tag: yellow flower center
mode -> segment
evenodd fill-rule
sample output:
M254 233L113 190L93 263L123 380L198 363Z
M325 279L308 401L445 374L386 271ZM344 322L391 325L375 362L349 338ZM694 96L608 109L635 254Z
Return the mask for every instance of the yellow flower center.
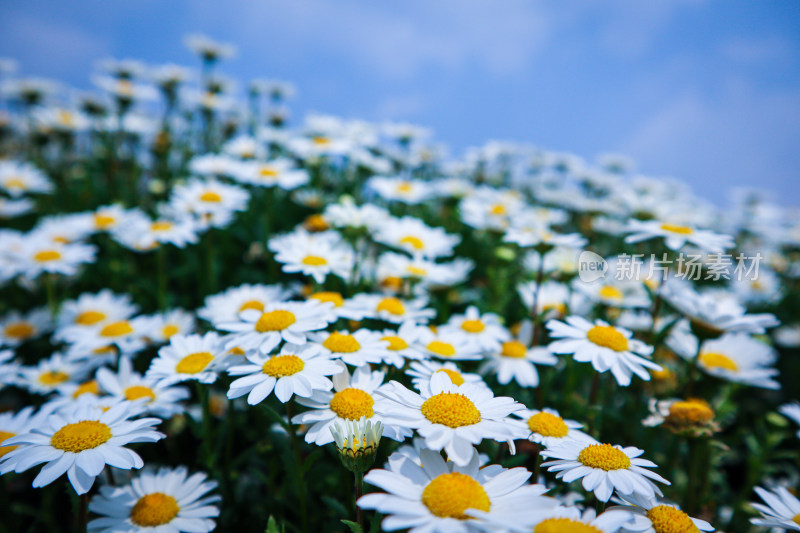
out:
M699 533L699 528L694 524L689 516L684 512L676 508L666 505L659 505L651 509L646 513L652 524L654 530L658 533Z
M551 518L541 521L534 529L534 533L604 533L601 529L588 524L583 523L573 519L565 518Z
M460 520L466 520L471 518L464 513L469 509L475 509L488 512L491 506L490 500L486 492L479 482L470 476L457 472L452 472L439 475L428 483L422 494L422 502L433 515L442 518L452 518Z
M528 426L532 433L536 433L546 437L551 437L562 438L567 436L569 430L567 425L561 417L545 412L541 412L531 416L528 420Z
M17 434L0 430L0 444L6 440L16 435ZM19 446L0 446L0 457L1 457L17 448Z
M405 340L398 336L385 336L380 339L389 343L388 349L392 351L397 351L405 349L409 347L408 343Z
M494 204L490 209L490 214L495 215L505 215L507 212L505 205L501 204Z
M133 328L128 321L118 321L107 325L100 331L100 335L104 337L116 337L123 336L129 334L133 332Z
M93 216L94 220L95 227L102 229L107 228L111 226L116 222L116 218L114 216L106 215L98 213Z
M38 262L47 262L59 260L62 256L61 253L55 250L42 250L44 251L37 252L34 256L34 260Z
M332 352L339 353L351 353L356 352L361 349L361 346L357 340L352 335L333 332L329 336L323 343L323 346Z
M138 385L134 385L136 386L131 386L125 389L124 393L126 400L133 401L142 398L149 398L149 402L155 399L155 394L152 389L146 386Z
M101 422L92 420L88 420L66 425L57 431L51 438L51 445L55 448L68 452L78 453L86 450L96 448L113 437L109 426Z
M699 359L700 364L707 368L719 368L731 371L736 372L739 368L736 362L727 356L723 354L715 352L706 352L700 354Z
M196 352L183 357L177 364L175 369L177 373L184 374L196 374L202 371L210 364L214 357L210 352Z
M9 179L7 179L4 183L7 189L17 189L26 190L26 185L23 179L13 177Z
M384 311L397 316L403 315L405 312L405 307L403 303L400 299L392 297L388 297L381 300L378 304L376 308L377 311Z
M154 527L169 523L178 515L180 508L175 498L164 493L156 492L145 495L138 500L131 510L130 515L131 521L138 526L143 527Z
M501 355L506 357L515 358L522 358L526 357L527 353L527 349L525 345L518 341L509 341L502 343L502 348Z
M691 227L680 225L667 224L665 223L660 226L662 230L670 232L684 235L688 235L694 233L694 231Z
M33 336L35 332L34 327L30 324L26 322L9 323L4 329L4 333L6 336L14 339L23 340L27 339Z
M671 421L686 424L704 424L710 422L714 416L714 412L708 404L704 400L691 399L684 401L679 401L672 404L669 409L668 417Z
M800 514L798 514L793 517L792 521L799 525L800 525Z
M163 337L167 339L180 332L180 328L176 325L172 324L168 324L163 327L161 332Z
M295 355L279 355L271 358L265 362L262 368L263 373L276 378L280 378L293 375L303 370L304 366L304 361L299 357Z
M264 178L274 178L278 176L279 172L275 168L268 166L261 166L259 172L260 176Z
M344 300L341 294L337 292L322 291L310 295L309 298L311 298L324 303L328 302L333 303L335 307L340 307L344 304Z
M480 320L466 320L462 322L461 327L464 331L471 333L479 333L485 330L485 324Z
M244 356L246 353L242 348L238 347L232 347L228 352L229 355Z
M476 424L481 421L481 414L472 401L464 395L457 393L439 393L429 398L422 404L421 409L422 414L430 421L436 424L440 424L445 425L451 428L456 428Z
M423 268L411 265L406 268L407 272L408 272L414 276L418 277L422 277L426 276L427 272L427 270Z
M329 228L329 224L321 214L313 214L306 218L304 222L304 226L310 231L315 232L319 232L327 230Z
M324 257L312 255L308 255L302 259L302 263L306 265L313 266L320 266L327 265L328 261Z
M83 394L89 393L87 394L99 395L100 393L98 384L96 380L90 380L79 385L75 390L72 395L73 398L77 398Z
M413 187L411 183L409 182L400 182L402 183L398 184L396 190L400 193L408 193L412 191Z
M449 357L454 356L456 352L455 348L452 344L437 340L431 342L427 345L427 349L432 352L440 356Z
M380 283L382 287L386 288L395 292L399 292L402 287L403 282L402 278L395 276L390 276L383 279Z
M213 191L206 191L200 196L200 200L205 202L214 203L219 203L222 201L222 197L217 193Z
M626 337L612 326L595 326L587 332L587 337L589 341L599 346L605 347L618 352L628 350L628 341Z
M602 298L614 300L623 300L624 296L621 290L613 286L605 285L599 290L599 294Z
M321 136L313 136L311 140L315 145L320 146L327 146L331 142L328 138Z
M69 375L61 371L57 370L50 370L43 373L39 375L39 382L44 385L49 386L57 385L67 381L69 379Z
M630 468L631 464L630 458L622 451L609 444L598 444L588 446L581 451L578 458L578 461L591 468L601 469L607 471Z
M74 124L74 116L71 112L64 110L58 110L56 113L57 119L59 123L67 127L72 127Z
M170 230L173 226L172 222L161 220L163 221L156 221L151 224L151 230L157 232Z
M444 373L449 376L450 380L454 385L458 386L462 385L465 381L460 373L451 369L443 368L436 371L436 372L440 372Z
M424 244L422 240L417 237L408 235L399 240L399 244L406 244L410 246L415 249L420 250L424 248Z
M258 300L250 300L245 302L240 306L239 311L240 312L251 309L263 312L265 305L264 303Z
M263 313L255 325L255 330L261 333L272 331L281 331L287 328L296 322L296 317L292 312L285 310L277 310L266 313Z
M339 392L335 393L330 403L330 407L339 417L351 420L358 420L362 417L371 418L374 414L373 406L374 402L373 398L363 390L355 388L347 388Z
M85 325L93 325L105 319L106 315L102 312L89 310L81 313L76 317L75 322L76 324Z

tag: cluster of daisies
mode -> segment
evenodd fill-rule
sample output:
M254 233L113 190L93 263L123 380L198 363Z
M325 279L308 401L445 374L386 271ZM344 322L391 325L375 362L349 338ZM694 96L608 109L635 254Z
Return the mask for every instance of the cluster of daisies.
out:
M785 448L797 450L800 405L782 389L781 369L798 370L784 355L800 348L800 317L791 312L800 276L800 217L752 191L737 194L733 208L721 212L675 181L638 175L627 158L606 154L593 165L571 154L549 152L532 146L493 142L452 159L426 129L408 124L377 124L313 114L297 129L287 128L290 83L254 79L245 104L236 95L236 84L213 69L235 49L196 34L186 44L203 62L202 74L176 64L151 67L132 60L102 62L93 81L103 94L85 94L65 105L58 83L10 77L1 86L15 113L0 115L0 284L6 293L0 311L0 467L7 498L66 480L78 496L77 525L96 532L203 532L242 524L251 487L283 494L291 484L285 459L271 463L283 480L269 487L252 454L281 448L293 459L298 488L268 512L302 531L331 529L326 513L307 509L312 496L336 500L334 512L356 511L349 527L365 530L364 510L374 527L415 532L680 533L756 526L800 531L800 502L791 489L800 475ZM320 494L321 478L338 469L355 473L355 494ZM605 267L590 280L581 275L586 255ZM315 461L325 462L319 478L308 474ZM753 441L752 431L770 431L769 438ZM12 65L0 60L0 75Z

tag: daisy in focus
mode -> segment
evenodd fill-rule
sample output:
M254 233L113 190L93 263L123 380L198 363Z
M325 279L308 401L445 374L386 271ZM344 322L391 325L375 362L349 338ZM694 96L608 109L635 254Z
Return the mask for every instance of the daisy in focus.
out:
M556 410L548 408L540 410L534 409L517 411L514 416L519 417L521 421L519 434L520 438L526 438L532 442L547 447L556 446L568 440L574 440L593 441L592 437L580 430L584 425L576 421L562 418Z
M609 511L629 511L632 519L624 525L624 531L632 533L661 533L684 532L714 531L714 527L707 521L691 517L676 505L667 501L654 498L648 498L636 495L630 495L620 499L625 505L612 507Z
M208 384L217 380L218 372L222 365L226 354L219 335L213 331L202 335L172 335L169 344L160 348L157 357L152 360L146 374L146 379L156 381L161 387L184 381L193 380Z
M764 503L750 503L763 516L760 518L751 518L751 522L755 525L763 527L768 527L794 531L800 531L800 521L797 520L800 515L800 500L788 490L784 487L779 486L771 492L761 487L754 487L755 491Z

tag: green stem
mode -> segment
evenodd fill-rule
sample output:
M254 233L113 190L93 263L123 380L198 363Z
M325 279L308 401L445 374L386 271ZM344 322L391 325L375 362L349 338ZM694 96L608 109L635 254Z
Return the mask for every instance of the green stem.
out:
M202 411L202 441L200 449L202 463L210 470L212 466L211 453L212 431L209 395L208 388L198 381L195 381L196 388Z
M356 521L361 529L362 533L365 529L363 512L357 503L363 494L363 479L364 475L363 472L354 472L355 481L354 494L354 505L356 512Z
M80 533L86 533L87 529L88 519L88 511L89 493L84 494L80 495L79 506L78 523L78 527L77 531Z
M159 308L162 312L165 311L168 305L167 300L168 296L167 285L166 262L167 262L166 253L166 244L160 243L156 251L158 285L158 302Z
M287 429L289 433L297 470L296 483L296 487L299 504L299 510L302 526L301 531L308 532L308 522L306 496L307 498L306 487L304 482L303 461L300 445L295 426L291 422L293 415L293 409L291 401L285 404L288 420Z
M48 272L44 274L48 306L52 318L55 319L57 315L59 302L58 301L56 293L56 275Z

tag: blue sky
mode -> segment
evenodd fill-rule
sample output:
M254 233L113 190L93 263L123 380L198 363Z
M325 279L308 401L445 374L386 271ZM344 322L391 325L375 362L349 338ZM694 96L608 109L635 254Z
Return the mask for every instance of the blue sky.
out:
M150 62L195 63L182 44L183 35L198 31L239 46L238 57L222 65L222 72L237 77L280 77L297 83L298 95L292 106L296 120L309 110L371 120L410 120L430 127L456 151L492 139L527 141L547 148L574 152L589 158L607 150L630 154L645 174L674 176L689 182L697 193L723 205L732 186L757 186L772 190L780 204L800 206L800 3L796 1L682 0L615 1L451 0L388 2L332 0L257 1L143 0L128 2L69 0L30 0L0 3L0 55L19 59L24 74L56 77L78 86L88 86L88 77L97 57L135 57Z

